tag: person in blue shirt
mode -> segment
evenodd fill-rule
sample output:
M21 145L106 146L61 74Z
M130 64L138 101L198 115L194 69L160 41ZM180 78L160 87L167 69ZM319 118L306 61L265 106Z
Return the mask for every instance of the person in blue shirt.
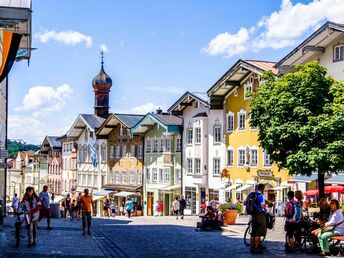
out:
M130 198L131 197L127 197L127 200L125 204L125 209L127 210L128 218L132 217L131 216L131 212L133 208L133 203Z
M261 254L263 253L262 249L265 249L265 247L261 245L261 237L265 237L267 231L265 213L266 212L265 207L266 209L265 199L263 194L265 189L265 185L263 184L259 184L257 188L256 192L258 196L258 212L253 215L252 216L252 222L251 243L251 247L250 252L253 254Z

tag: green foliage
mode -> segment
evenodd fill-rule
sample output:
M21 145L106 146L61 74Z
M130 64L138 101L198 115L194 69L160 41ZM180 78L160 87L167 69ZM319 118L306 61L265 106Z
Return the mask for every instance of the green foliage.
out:
M11 140L9 140L7 141L8 147L9 156L12 158L16 158L19 151L26 151L30 150L37 151L39 148L39 146L31 144L24 144L20 142Z
M272 160L278 164L279 168L287 168L291 174L310 175L314 170L324 174L328 172L336 172L344 169L344 83L335 81L330 77L326 75L326 69L317 62L296 66L295 72L284 75L279 78L274 77L270 72L263 75L265 82L252 97L252 125L259 127L259 140L262 146L270 155Z
M243 208L242 204L234 204L230 202L226 202L226 203L221 204L218 206L218 210L222 211L220 212L225 212L227 210L235 210L238 212L236 213L241 213L243 210Z

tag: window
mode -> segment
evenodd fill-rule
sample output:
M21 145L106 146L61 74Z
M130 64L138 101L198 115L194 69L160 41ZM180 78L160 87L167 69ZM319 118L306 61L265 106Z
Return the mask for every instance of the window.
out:
M201 160L199 159L195 159L195 174L199 175L200 173L201 175Z
M146 181L149 182L150 180L150 169L148 168L146 168Z
M129 181L130 184L134 184L134 172L132 172L134 171L130 172Z
M171 152L171 140L172 139L168 138L166 140L166 152Z
M118 145L116 145L116 149L115 154L116 158L120 158L120 146Z
M253 166L257 166L258 164L258 150L256 149L251 149L251 153L250 158L251 164L249 165Z
M127 146L126 145L122 145L122 158L125 158L126 156L126 148Z
M245 164L245 156L246 158L245 154L245 150L241 149L242 150L238 150L238 166L244 166Z
M138 148L138 158L142 158L142 147L141 143L139 143Z
M244 99L248 99L251 97L248 95L252 94L253 88L254 78L252 75L244 86Z
M138 185L142 184L142 173L143 172L139 171L138 171L137 175L138 173L137 178L137 183Z
M192 144L193 142L193 129L190 123L189 126L187 130L187 144Z
M334 46L334 52L333 61L335 62L339 61L343 61L344 59L344 44L342 44L340 45Z
M126 184L126 173L124 170L122 173L122 179L121 182L122 180L122 184Z
M233 149L229 149L228 151L227 149L227 165L229 166L233 166L234 154Z
M78 149L78 162L82 162L82 155L83 157L82 152L82 148L79 144Z
M182 139L181 138L177 138L176 141L176 152L181 152L182 144Z
M163 169L160 168L159 171L159 182L163 182Z
M181 182L181 170L179 169L175 169L175 182Z
M209 198L210 202L212 200L219 200L219 190L209 189Z
M155 139L153 141L153 152L158 152L158 141L159 140Z
M151 151L151 140L147 140L146 151L146 152L150 153Z
M215 175L219 175L220 173L220 159L218 158L214 158L213 161L213 174Z
M191 158L188 158L187 161L187 172L188 174L192 174L193 172L193 164L191 163L193 163Z
M109 174L109 183L113 183L114 175L114 171L113 173L112 169L110 169Z
M200 144L201 142L201 128L195 128L195 144Z
M164 168L164 181L165 183L169 183L170 181L170 169L168 168Z
M214 143L220 143L221 141L221 126L219 125L215 125L214 128Z
M115 183L119 183L119 171L116 171L115 174Z
M238 129L241 130L245 130L246 114L247 113L243 110L240 110L239 114L238 112Z
M272 160L271 162L270 156L265 150L264 152L264 161L263 163L265 167L268 167L272 165Z
M234 113L230 112L228 112L227 119L227 131L233 131L234 129Z
M160 152L164 152L165 150L165 139L161 138L160 141Z
M106 145L103 143L101 146L101 162L106 162L107 158L106 160Z
M157 182L158 178L157 180L158 175L157 168L152 168L152 180L153 182Z
M87 148L85 145L83 148L82 162L86 162L87 158Z
M135 145L131 145L130 148L130 155L132 158L135 157Z
M109 156L110 154L110 159L114 159L114 146L112 145L110 145L110 151Z

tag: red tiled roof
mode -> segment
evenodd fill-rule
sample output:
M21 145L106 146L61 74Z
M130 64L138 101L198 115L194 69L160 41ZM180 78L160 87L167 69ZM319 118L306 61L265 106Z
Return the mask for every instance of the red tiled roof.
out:
M265 61L251 60L245 60L245 62L246 62L261 69L265 71L271 70L274 74L277 74L277 69L273 66L275 66L276 62Z

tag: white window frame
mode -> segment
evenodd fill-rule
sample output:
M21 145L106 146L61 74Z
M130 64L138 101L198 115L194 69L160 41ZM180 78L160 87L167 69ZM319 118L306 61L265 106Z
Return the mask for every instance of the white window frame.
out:
M164 173L163 168L159 168L159 182L163 182L164 177Z
M156 168L152 168L152 182L157 182L158 180L158 169Z
M232 147L228 147L227 150L227 166L232 167L233 167L234 163L234 148ZM229 153L231 153L231 158L229 157ZM231 159L231 163L229 162Z
M244 167L246 163L246 152L245 148L238 148L238 160L237 158L238 167ZM242 158L241 154L242 154L244 158L242 163L241 160L242 162Z
M148 182L150 182L151 176L150 172L150 168L146 168L146 175L145 180Z
M216 144L221 143L221 125L219 124L215 124L213 127L213 143Z
M151 143L152 145L151 139L147 139L146 150L147 153L151 153L152 151L152 147Z
M241 131L245 131L246 129L246 111L242 109L238 112L238 130ZM243 122L243 127L241 126L242 124L241 117L244 117Z
M164 138L160 138L160 146L159 151L161 152L165 152L165 139Z
M333 47L333 62L337 62L342 61L344 60L344 44L338 44ZM336 53L338 48L338 50L339 55L337 59L337 53Z
M114 159L115 154L115 150L114 145L110 145L109 157L110 159Z
M153 141L153 148L152 152L155 153L159 152L158 151L158 146L159 148L158 144L159 146L158 141L159 143L158 139L154 138Z
M127 179L126 176L127 178L126 171L122 171L121 176L121 182L122 184L126 184L127 183ZM124 179L126 180L123 180Z
M201 159L199 158L195 158L194 161L194 174L197 175L201 175Z
M193 128L190 122L189 125L186 131L186 135L187 145L192 145L193 143Z
M176 140L176 152L181 152L182 148L182 139L179 137L177 137Z
M170 168L164 168L164 181L165 183L169 183L170 181Z
M143 155L142 150L143 149L141 143L139 143L138 148L138 158L142 158L142 153Z
M120 175L119 171L115 171L114 181L115 183L119 183L119 179Z
M135 175L133 171L131 171L129 177L129 184L134 184L134 177Z
M181 182L181 169L180 168L176 168L175 171L175 182Z
M166 139L165 152L166 152L170 153L171 151L171 138L168 136Z
M193 162L192 158L187 158L187 163L186 161L187 169L187 174L192 175L193 173Z
M120 158L120 145L116 145L115 156L117 159Z
M137 173L137 184L140 185L142 184L142 173L143 172L139 171Z
M195 127L195 144L199 145L200 143L201 145L202 132L201 127Z
M131 145L130 146L130 156L131 158L135 158L135 145L133 144Z
M227 132L231 132L234 131L234 113L230 111L227 114Z
M257 147L253 146L252 148L251 146L250 153L250 166L254 167L258 167L259 155L259 149ZM256 164L253 163L253 156L254 158L253 152L256 152L256 160L255 158Z
M246 100L251 98L249 97L246 96L248 92L252 94L253 90L254 81L254 77L252 74L248 79L246 83L244 85L244 99Z
M218 176L220 175L221 159L219 158L213 158L213 174L214 176Z
M121 154L122 158L124 158L126 157L127 150L127 148L126 144L124 145L122 145L122 156Z
M270 167L272 166L272 162L270 158L270 156L264 149L263 154L263 166L266 167ZM268 161L270 162L267 162Z

